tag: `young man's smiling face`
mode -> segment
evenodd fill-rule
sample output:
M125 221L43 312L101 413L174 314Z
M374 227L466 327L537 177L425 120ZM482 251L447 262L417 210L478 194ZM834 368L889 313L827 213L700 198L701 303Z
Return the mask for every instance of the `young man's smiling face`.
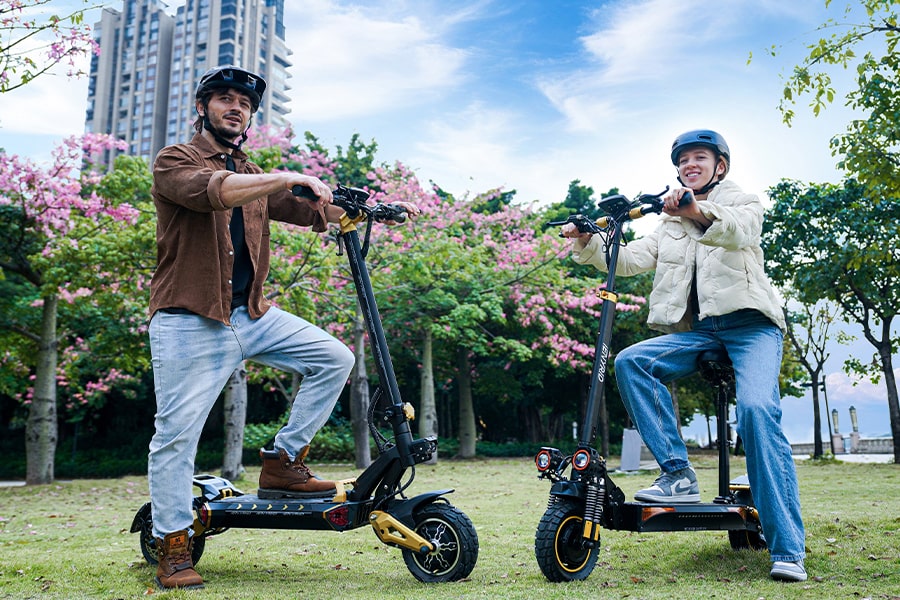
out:
M252 113L252 103L250 97L232 88L225 88L212 91L206 106L206 111L210 124L216 132L224 138L233 139L238 137L247 129ZM203 109L202 105L198 101L198 111L202 113Z

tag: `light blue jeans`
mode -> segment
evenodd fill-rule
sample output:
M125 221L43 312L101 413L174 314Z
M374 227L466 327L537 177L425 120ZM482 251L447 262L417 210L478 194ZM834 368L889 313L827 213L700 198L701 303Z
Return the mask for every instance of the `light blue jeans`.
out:
M694 322L693 330L665 335L643 341L620 352L615 360L616 380L627 410L647 446L665 473L690 466L685 445L679 434L671 395L664 384L696 372L698 356L704 351L724 347L733 363L736 377L737 427L746 451L747 467L753 498L757 508L772 561L797 561L805 558L805 533L801 515L798 486L791 448L782 430L778 378L781 364L783 335L780 329L757 310L741 310L730 314Z
M303 376L292 405L288 423L276 435L275 446L286 450L292 459L327 421L353 367L354 355L344 344L321 329L294 315L273 307L257 320L251 319L245 306L231 313L231 326L196 315L157 312L150 321L149 331L157 407L154 435L150 444L148 471L154 535L160 539L172 532L190 528L194 519L192 511L194 462L202 429L210 411L233 371L246 359Z

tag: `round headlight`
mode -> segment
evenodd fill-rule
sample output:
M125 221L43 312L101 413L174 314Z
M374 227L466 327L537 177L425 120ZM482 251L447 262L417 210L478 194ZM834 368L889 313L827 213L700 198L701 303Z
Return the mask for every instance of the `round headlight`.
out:
M577 451L573 457L572 462L573 468L576 470L581 471L588 467L590 463L590 453L586 450L582 449Z
M536 455L535 460L536 466L539 471L546 471L550 467L551 461L550 453L544 450L542 450Z

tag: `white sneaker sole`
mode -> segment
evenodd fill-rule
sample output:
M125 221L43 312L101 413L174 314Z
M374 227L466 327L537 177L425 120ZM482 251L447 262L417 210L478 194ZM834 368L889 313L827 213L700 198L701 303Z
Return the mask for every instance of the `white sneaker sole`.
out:
M806 581L808 577L806 572L801 573L793 570L784 570L777 568L773 568L770 573L770 577L774 580L778 581L793 582L801 582Z
M636 500L653 503L676 504L701 503L701 498L700 494L690 494L675 496L662 496L637 493L634 497Z

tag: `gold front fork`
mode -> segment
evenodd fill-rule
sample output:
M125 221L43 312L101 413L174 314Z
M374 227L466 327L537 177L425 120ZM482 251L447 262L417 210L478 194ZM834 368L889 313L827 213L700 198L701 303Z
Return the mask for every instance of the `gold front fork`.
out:
M386 544L400 547L421 554L431 552L435 549L432 543L422 537L386 512L375 510L369 516L370 523L381 541Z

